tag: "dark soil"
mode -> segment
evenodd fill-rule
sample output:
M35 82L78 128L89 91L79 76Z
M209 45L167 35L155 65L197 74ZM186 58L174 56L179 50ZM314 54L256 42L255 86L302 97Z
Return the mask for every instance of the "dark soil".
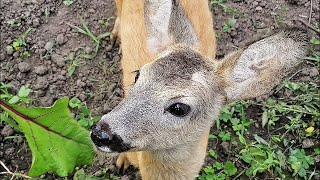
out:
M55 100L64 96L73 97L78 97L81 101L85 101L93 114L100 115L108 112L119 103L123 95L120 85L121 70L119 66L120 55L119 50L119 45L111 46L109 39L102 41L99 51L92 60L86 60L77 68L72 77L67 76L68 57L77 55L82 52L94 55L95 45L91 39L74 31L67 23L81 27L79 20L81 16L89 26L94 34L101 34L112 29L114 19L109 25L106 23L109 17L115 16L115 3L111 0L87 0L75 1L69 8L60 1L50 0L1 0L0 10L1 34L1 50L0 54L1 74L0 82L14 84L13 95L23 85L27 85L33 90L31 94L33 106L51 106ZM299 19L309 23L313 26L319 27L319 0L313 0L312 11L310 15L311 5L309 0L281 0L277 1L249 0L229 0L224 4L237 10L238 13L224 12L220 6L213 7L214 26L217 31L218 41L217 59L222 58L228 53L246 45L255 40L287 26L303 26ZM22 134L4 124L0 124L1 133L0 140L0 159L12 171L26 174L31 164L31 153ZM101 158L96 158L96 162L91 166L84 167L85 171L98 176L104 173L111 174L116 171L114 166L115 158ZM27 37L27 47L30 57L20 57L19 53L6 49L6 45L12 45L13 41L29 28L33 29ZM301 81L309 81L313 79L310 75L313 71L309 69L307 65L302 65L303 71L295 76ZM228 32L222 32L223 23L233 16L237 19L236 25ZM251 107L248 116L253 119L261 120L261 110L257 107ZM136 178L135 171L131 169L121 179L132 179ZM222 154L221 142L209 142L209 148L217 148ZM257 127L249 131L264 133L257 121ZM48 174L41 177L47 179L55 179L58 177ZM16 20L13 26L6 22L12 19ZM10 179L10 176L4 176L0 179ZM208 158L207 163L212 162L212 159ZM0 165L0 172L5 171Z

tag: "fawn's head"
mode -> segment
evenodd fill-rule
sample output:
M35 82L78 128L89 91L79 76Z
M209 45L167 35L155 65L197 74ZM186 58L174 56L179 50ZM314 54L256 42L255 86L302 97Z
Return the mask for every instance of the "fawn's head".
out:
M253 98L269 92L289 71L293 67L299 63L299 58L305 54L305 35L302 31L294 30L283 31L277 34L257 42L245 48L231 54L221 61L214 61L207 58L198 51L198 38L179 3L175 1L147 1L145 3L145 23L148 34L148 47L151 52L157 54L157 58L150 63L141 67L135 83L121 103L109 113L103 116L101 120L94 126L91 135L92 140L102 151L111 152L169 149L184 144L193 143L198 140L203 133L210 128L219 111L225 103L239 99Z

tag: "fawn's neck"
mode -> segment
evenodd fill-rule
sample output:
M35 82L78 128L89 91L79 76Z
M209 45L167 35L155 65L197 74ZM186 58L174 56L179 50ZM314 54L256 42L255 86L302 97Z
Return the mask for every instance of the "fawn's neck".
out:
M179 147L167 150L151 151L147 151L141 152L141 159L139 160L141 165L139 168L143 180L151 179L154 180L160 180L164 179L168 180L175 179L194 179L199 172L201 168L206 154L206 150L208 138L209 130L205 131L200 139L191 144L180 146Z

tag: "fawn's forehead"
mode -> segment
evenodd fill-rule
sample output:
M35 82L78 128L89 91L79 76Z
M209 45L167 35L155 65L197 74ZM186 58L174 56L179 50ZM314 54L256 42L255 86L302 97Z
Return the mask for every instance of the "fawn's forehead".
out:
M212 71L212 69L204 57L199 53L191 49L181 49L177 50L173 50L169 52L162 56L153 63L152 64L152 71L157 77L167 81L179 79L190 80L192 79L193 74L200 72L205 72Z

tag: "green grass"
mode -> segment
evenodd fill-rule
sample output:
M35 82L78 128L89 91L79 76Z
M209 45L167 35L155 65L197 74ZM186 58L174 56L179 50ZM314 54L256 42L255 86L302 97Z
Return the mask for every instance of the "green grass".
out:
M98 35L97 36L92 33L90 29L87 25L87 23L82 19L84 18L80 17L80 22L82 26L82 28L79 27L71 24L69 23L67 23L69 26L73 28L80 33L85 35L91 38L95 45L95 52L97 53L98 51L102 40L105 39L111 35L111 33L110 32L106 32L102 34Z

